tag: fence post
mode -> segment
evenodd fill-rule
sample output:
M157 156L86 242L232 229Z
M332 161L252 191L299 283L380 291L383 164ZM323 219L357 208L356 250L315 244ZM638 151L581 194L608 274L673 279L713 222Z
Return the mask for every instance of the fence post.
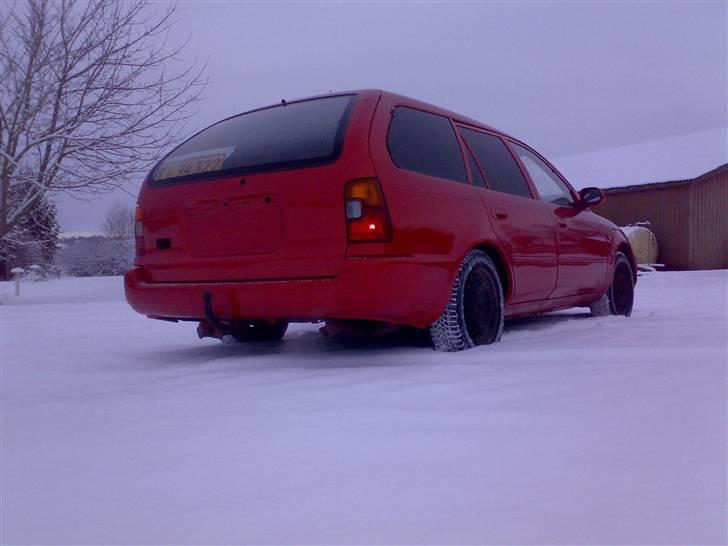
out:
M17 298L20 294L20 283L21 277L24 272L24 269L17 267L18 268L13 268L10 272L13 277L15 281L15 295Z

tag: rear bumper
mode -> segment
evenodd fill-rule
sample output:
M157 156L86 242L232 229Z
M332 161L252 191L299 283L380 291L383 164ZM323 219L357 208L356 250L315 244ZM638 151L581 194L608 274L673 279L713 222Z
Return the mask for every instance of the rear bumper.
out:
M149 316L184 319L204 319L203 291L212 293L215 314L224 319L312 320L333 318L383 321L421 327L427 326L438 317L446 305L450 289L451 272L446 263L423 263L418 259L406 257L345 258L337 277L264 281L190 283L161 283L147 282L143 268L134 267L125 274L125 289L127 301L135 311Z

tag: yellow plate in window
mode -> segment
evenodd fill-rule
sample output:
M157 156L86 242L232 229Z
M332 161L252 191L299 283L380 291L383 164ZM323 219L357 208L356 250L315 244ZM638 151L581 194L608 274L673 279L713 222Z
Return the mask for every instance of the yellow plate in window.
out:
M154 179L159 180L210 172L220 170L227 154L217 154L213 155L192 158L168 163L162 163L155 174Z

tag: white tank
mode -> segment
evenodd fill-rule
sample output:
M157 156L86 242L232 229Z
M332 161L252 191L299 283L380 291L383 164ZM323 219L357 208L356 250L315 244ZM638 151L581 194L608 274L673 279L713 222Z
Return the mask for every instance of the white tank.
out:
M630 242L638 264L656 264L659 250L657 240L653 232L645 226L639 225L632 225L620 228L625 234Z

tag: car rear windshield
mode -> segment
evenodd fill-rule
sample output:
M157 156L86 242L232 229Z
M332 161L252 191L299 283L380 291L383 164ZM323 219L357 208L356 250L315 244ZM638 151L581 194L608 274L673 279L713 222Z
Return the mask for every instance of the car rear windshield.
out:
M153 169L150 178L150 185L161 185L241 173L248 173L301 167L325 163L335 160L341 152L346 126L354 99L354 95L339 95L278 105L242 114L217 123L198 133L171 152Z

